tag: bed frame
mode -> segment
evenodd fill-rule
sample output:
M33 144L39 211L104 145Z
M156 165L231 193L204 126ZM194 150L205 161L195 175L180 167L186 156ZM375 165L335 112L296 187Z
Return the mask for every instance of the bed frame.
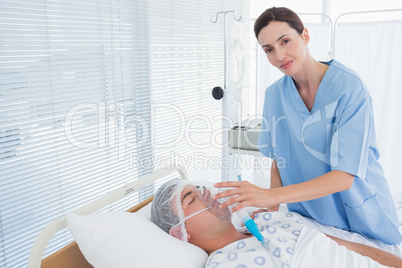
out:
M67 227L66 215L64 215L50 223L39 235L32 248L28 262L28 268L56 268L92 268L93 266L87 262L75 241L57 251L51 255L42 260L43 254L48 243L57 232ZM78 209L70 212L79 215L89 215L112 203L132 194L164 177L178 173L182 179L187 179L187 175L183 169L177 166L162 169L124 186ZM151 202L154 197L150 197L126 211L130 212L136 212Z

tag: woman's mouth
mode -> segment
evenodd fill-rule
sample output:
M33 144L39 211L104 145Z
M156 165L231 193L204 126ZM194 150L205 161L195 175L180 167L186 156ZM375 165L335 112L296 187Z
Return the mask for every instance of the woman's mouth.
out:
M284 62L284 63L280 65L280 68L284 69L288 69L292 65L293 61L288 61Z

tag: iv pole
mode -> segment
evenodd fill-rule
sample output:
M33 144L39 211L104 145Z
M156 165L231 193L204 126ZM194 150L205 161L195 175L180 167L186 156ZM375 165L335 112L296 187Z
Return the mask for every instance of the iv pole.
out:
M211 23L217 23L219 14L223 14L224 22L223 24L224 28L224 85L223 89L219 86L213 88L212 93L213 97L217 100L222 99L222 158L229 156L229 151L227 146L224 146L227 142L230 127L227 119L228 117L228 97L226 93L225 97L225 91L227 92L227 57L226 24L226 14L232 14L235 21L239 21L242 19L241 15L237 18L235 11L223 11L216 13L214 21L211 17ZM229 173L227 168L222 168L222 181L226 181L229 180ZM239 124L240 127L240 121Z
M223 14L224 20L224 25L223 23L224 29L224 89L226 89L226 83L227 79L226 78L227 72L226 67L227 69L227 53L226 34L226 15L230 13L234 14L233 15L233 19L236 21L241 21L241 14L238 19L237 17L236 19L235 11L223 11L216 13L215 20L210 19L212 23L217 23L219 14Z

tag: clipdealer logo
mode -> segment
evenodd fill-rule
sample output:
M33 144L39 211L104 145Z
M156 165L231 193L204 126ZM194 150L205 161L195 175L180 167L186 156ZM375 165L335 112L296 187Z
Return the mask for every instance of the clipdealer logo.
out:
M319 160L334 167L336 167L339 163L339 133L338 124L335 119L338 117L338 101L335 101L318 110L305 119L300 129L302 144L306 151ZM260 135L270 135L272 147L275 152L278 145L278 140L283 136L279 136L278 129L283 122L284 125L287 119L288 119L286 115L280 116L272 116L270 122L267 120L264 122L268 129L262 129ZM305 133L315 128L322 128L325 127L325 147L323 153L311 147L312 137ZM264 145L260 145L260 148L265 148L270 145L266 144Z
M173 150L180 144L186 143L191 150L196 154L196 150L203 150L211 148L216 149L221 149L229 146L229 138L226 136L230 129L235 123L230 117L219 115L212 117L208 117L201 114L186 117L184 111L174 105L165 103L151 104L149 113L140 115L132 114L122 114L125 108L113 103L108 104L103 101L96 103L87 102L78 104L72 107L66 114L64 122L64 130L65 136L69 143L77 148L82 149L117 148L119 160L134 159L138 159L137 152L139 148L148 147L146 150L170 149ZM167 130L157 126L167 127ZM171 125L166 125L170 121ZM90 135L84 135L90 133Z
M338 116L338 101L335 101L318 110L308 117L304 122L302 126L301 133L301 138L304 148L312 155L319 160L334 167L336 167L339 163L339 134L338 123L335 121ZM325 152L320 152L314 149L306 143L305 134L307 128L320 123L322 124L323 121L330 121L326 125L326 145Z
M65 136L69 143L75 147L81 149L117 148L119 160L126 160L126 151L131 148L134 149L144 146L149 143L150 135L149 123L141 115L119 116L117 111L118 107L113 103L106 105L106 102L102 101L98 103L83 103L73 106L66 114L64 122L64 128ZM80 135L87 130L87 132L92 131L93 134L91 139L85 139ZM133 135L132 128L136 129L135 135Z

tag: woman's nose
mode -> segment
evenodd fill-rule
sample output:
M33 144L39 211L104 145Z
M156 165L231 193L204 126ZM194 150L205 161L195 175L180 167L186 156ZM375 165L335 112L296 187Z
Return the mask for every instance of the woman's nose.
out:
M285 59L286 58L286 54L284 50L282 49L277 49L276 51L276 55L277 59L279 62Z

